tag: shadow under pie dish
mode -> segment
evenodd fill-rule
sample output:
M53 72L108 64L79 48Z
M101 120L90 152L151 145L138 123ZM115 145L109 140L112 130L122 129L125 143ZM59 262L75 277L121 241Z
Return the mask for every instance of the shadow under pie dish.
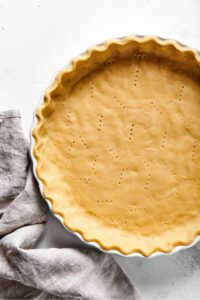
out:
M137 253L148 256L158 252L168 253L178 246L189 245L200 233L200 99L200 59L197 51L173 41L148 36L144 37L129 36L125 38L112 40L91 48L85 53L76 58L69 66L60 72L52 86L45 92L43 104L38 108L36 114L37 118L32 134L32 154L34 162L35 173L41 187L43 197L50 202L53 213L60 216L68 229L79 234L86 242L94 242L104 251L114 250L123 255L131 255Z

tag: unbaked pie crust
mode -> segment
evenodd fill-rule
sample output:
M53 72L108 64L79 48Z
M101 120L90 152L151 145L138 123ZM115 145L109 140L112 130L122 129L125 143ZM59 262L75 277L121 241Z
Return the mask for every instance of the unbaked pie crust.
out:
M43 186L42 195L51 202L53 212L61 216L67 228L81 234L84 240L96 242L103 250L117 250L123 254L139 253L148 256L157 251L169 252L176 246L189 244L200 232L200 60L197 52L176 42L152 37L142 37L131 36L124 38L110 41L92 48L78 57L65 69L59 73L53 85L46 91L43 104L37 110L37 123L33 131L34 144L33 153L36 163L36 174Z

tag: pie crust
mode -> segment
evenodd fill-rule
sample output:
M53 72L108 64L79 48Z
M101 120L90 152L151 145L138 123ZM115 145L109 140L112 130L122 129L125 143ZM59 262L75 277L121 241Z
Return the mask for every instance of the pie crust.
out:
M124 38L112 40L91 48L85 53L73 60L71 64L60 72L52 86L45 92L43 104L36 110L37 122L32 133L34 142L33 155L36 162L36 176L42 184L42 193L44 198L51 202L52 211L63 219L65 226L72 231L77 232L88 242L95 242L104 250L115 250L124 255L136 253L148 256L158 251L166 253L171 252L174 247L190 244L200 233L200 59L197 51L170 40L165 40L155 37L128 36Z

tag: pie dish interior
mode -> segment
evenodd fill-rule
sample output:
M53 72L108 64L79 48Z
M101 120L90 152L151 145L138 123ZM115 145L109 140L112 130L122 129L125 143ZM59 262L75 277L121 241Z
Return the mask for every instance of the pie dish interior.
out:
M46 91L43 104L39 107L36 114L38 120L33 132L34 143L33 154L36 161L36 174L43 186L43 196L51 202L53 212L61 216L68 228L81 234L86 241L95 241L103 250L116 250L125 255L137 252L147 256L157 251L169 252L176 246L189 244L200 232L200 93L200 65L198 53L175 42L152 37L140 37L131 36L122 39L110 41L92 48L73 61L71 65L59 73L53 85Z

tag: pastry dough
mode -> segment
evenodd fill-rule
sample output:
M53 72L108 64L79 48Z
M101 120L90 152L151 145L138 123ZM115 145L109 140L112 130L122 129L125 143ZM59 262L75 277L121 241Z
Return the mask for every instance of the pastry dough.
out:
M44 104L37 110L38 121L33 133L34 143L34 156L36 160L36 173L43 186L43 196L51 202L53 212L60 215L69 229L80 233L86 241L95 241L105 250L117 250L124 255L138 252L147 256L157 251L170 252L175 246L189 244L200 231L200 66L198 54L194 51L184 47L173 41L164 41L157 38L147 37L143 38L131 36L120 40L114 40L90 49L87 53L79 57L66 69L60 72L53 86L46 91Z

